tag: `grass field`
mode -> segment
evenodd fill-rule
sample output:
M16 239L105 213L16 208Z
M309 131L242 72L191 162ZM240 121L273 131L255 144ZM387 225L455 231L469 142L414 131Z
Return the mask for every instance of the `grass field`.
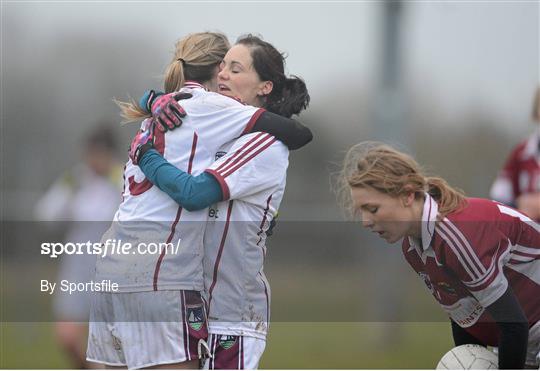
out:
M452 346L450 326L443 313L415 274L407 270L397 273L400 279L388 279L388 272L397 269L386 265L384 271L374 264L345 267L321 267L300 260L297 266L292 263L269 266L268 274L272 287L272 322L265 353L260 364L261 368L276 369L326 369L368 368L373 369L433 369L441 357ZM3 321L0 328L0 368L20 369L37 368L69 368L70 364L60 350L54 338L52 318L51 307L51 295L39 293L39 279L55 279L55 267L33 264L17 264L12 262L3 266L2 299L1 312ZM379 313L391 308L399 315L393 320L385 320ZM383 297L374 298L375 292L381 292Z
M382 325L378 323L330 323L273 323L271 329L266 350L260 366L266 369L306 369L328 368L337 369L363 368L376 369L425 369L434 368L439 359L451 346L450 327L445 323L403 323ZM56 345L53 335L53 325L49 323L2 323L1 330L0 368L4 369L53 368L70 368L69 364Z

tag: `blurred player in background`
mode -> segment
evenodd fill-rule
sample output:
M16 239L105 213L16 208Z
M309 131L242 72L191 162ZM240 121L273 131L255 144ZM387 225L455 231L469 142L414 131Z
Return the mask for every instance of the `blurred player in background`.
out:
M538 126L533 134L526 140L520 143L511 153L504 166L492 186L490 193L490 197L498 201L516 208L536 221L540 221L540 88L539 86L534 99L532 117Z
M116 158L117 144L115 134L108 125L103 124L94 128L84 140L84 161L66 172L53 184L37 203L35 211L36 218L41 221L68 222L69 229L65 237L65 242L98 242L112 219L121 199L121 175L122 169ZM57 320L55 327L56 335L60 344L69 357L73 368L92 368L85 356L90 304L90 295L86 293L76 293L72 295L58 290L53 299L54 313ZM88 282L94 278L95 256L90 254L76 255L66 255L60 256L60 265L57 281L66 280L73 282Z
M216 93L218 68L230 46L226 37L218 33L205 32L188 35L177 43L174 57L167 70L165 78L165 91L172 94L158 96L150 91L147 109L164 113L165 120L145 120L132 145L124 173L125 184L123 198L110 229L103 237L103 241L120 240L137 246L141 243L169 243L180 248L152 254L135 249L126 254L109 254L99 257L96 266L96 281L111 280L119 285L118 292L95 293L92 306L87 359L110 366L126 366L130 368L199 368L199 360L205 355L207 333L206 310L201 294L204 287L203 276L203 238L209 211L179 206L163 192L152 185L136 165L150 142L156 151L188 174L199 174L212 163L214 155L222 144L251 131L267 131L283 136L284 143L293 134L310 140L310 131L293 121ZM144 118L147 114L136 103L120 103L125 118L132 119ZM171 131L176 125L172 120L179 119L187 113L182 130ZM193 202L210 197L207 193L199 192ZM183 97L183 109L170 104ZM198 179L206 182L204 174Z
M540 357L540 225L516 210L493 201L466 197L459 191L451 187L441 178L427 177L413 158L386 145L366 142L355 146L348 152L341 175L342 193L346 202L361 219L364 226L391 244L401 239L404 257L425 283L432 294L449 316L456 345L475 344L499 347L499 369L520 369L526 366L539 368Z
M209 314L209 344L213 357L207 361L206 368L215 369L256 369L265 347L270 315L270 288L263 270L266 253L266 233L277 212L284 193L288 163L288 149L269 134L253 133L232 141L222 146L215 154L217 161L211 164L201 176L192 176L169 163L155 150L149 150L140 157L139 165L147 178L180 204L195 209L204 209L210 206L209 218L204 237L204 275ZM239 98L246 103L286 117L300 113L309 104L309 95L304 82L296 77L286 77L284 70L284 57L275 47L255 36L249 35L238 40L225 56L218 77L219 92L225 95ZM197 203L192 203L190 193L201 193L212 195Z

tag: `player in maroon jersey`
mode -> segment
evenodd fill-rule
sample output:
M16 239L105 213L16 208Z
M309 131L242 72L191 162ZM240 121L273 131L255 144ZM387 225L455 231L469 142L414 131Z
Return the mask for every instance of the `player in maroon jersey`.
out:
M532 118L538 125L537 129L530 137L523 141L514 148L506 161L505 165L498 175L491 188L490 197L496 200L515 207L535 220L540 222L540 86L537 90L533 106Z
M426 177L413 158L381 143L366 142L353 147L348 153L340 179L352 210L360 216L363 226L378 234L390 244L401 240L405 258L426 284L431 293L450 317L455 344L459 345L471 343L499 347L499 368L519 369L528 366L539 367L540 353L540 226L525 215L505 205L485 199L466 198L461 191L452 188L442 178Z

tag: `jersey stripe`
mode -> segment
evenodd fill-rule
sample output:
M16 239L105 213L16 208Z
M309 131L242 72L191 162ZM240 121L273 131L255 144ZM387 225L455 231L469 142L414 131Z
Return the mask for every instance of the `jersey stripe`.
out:
M244 336L240 336L239 338L240 344L240 365L239 369L242 370L244 369L244 343L243 345Z
M540 250L519 245L512 245L511 248L511 255L509 263L513 264L517 264L530 263L536 260L540 260Z
M195 132L193 136L192 148L188 165L188 174L191 174L192 170L192 167L195 155L196 147L197 147L198 137L197 133Z
M186 314L185 295L184 290L180 290L181 308L182 316L183 332L182 330L183 335L184 349L184 355L185 353L189 360L190 359L189 354L189 347L188 343L189 339L188 332L189 334L189 330L187 327Z
M166 248L165 250L164 248L160 255L156 264L154 273L153 282L153 289L154 291L158 291L158 280L160 268L166 252ZM182 207L178 207L176 216L174 221L171 227L171 231L166 241L167 244L170 243L175 233L175 229L178 222L182 213Z
M267 317L266 316L267 325L267 330L269 326L268 325L270 321L270 314L269 312L270 308L268 291L267 287L267 283L261 272L259 272L259 274L261 278L261 280L264 286L264 290L266 298L266 311Z
M519 273L524 276L538 285L540 285L540 260L535 260L525 264L521 263L508 265L507 267L514 271Z
M217 168L216 167L216 171L221 174L223 173L237 162L247 155L271 137L269 134L260 133L252 139L251 139L243 146L237 151L226 161Z
M471 279L469 282L463 282L468 288L475 291L482 290L486 284L490 282L492 278L497 276L502 268L503 261L508 252L505 248L501 249L500 242L495 254L492 257L490 265L487 269L483 268L484 272L474 276L472 270L475 268L465 262L467 257L466 253L466 249L462 244L461 240L457 239L455 235L451 235L452 232L448 229L446 225L443 228L444 223L440 223L438 229L439 234L443 237L454 253L460 262L462 266L467 272ZM447 232L451 234L449 235L443 234Z
M463 246L467 249L464 250L468 253L472 260L476 265L479 270L484 273L486 269L480 261L478 257L468 240L458 228L451 221L445 218L445 220L447 220L448 224L447 224L454 233L455 236L463 242Z
M261 114L266 111L264 108L259 108L253 115L249 121L241 135L243 135L247 134L251 132Z
M273 194L272 194L268 197L266 207L264 211L263 217L259 227L260 231L256 234L259 236L259 241L258 239L257 246L262 240L262 236L264 224L266 221L267 216L269 209L270 202L272 198ZM266 255L264 251L263 249L264 256L265 255Z
M216 179L219 184L222 191L222 201L227 201L230 197L230 191L227 184L222 176L212 169L207 169L203 172L211 174L211 175Z
M495 253L492 258L490 266L488 270L484 276L477 280L474 280L470 282L464 282L465 285L470 288L476 288L477 291L479 287L484 288L485 284L489 282L493 277L498 275L501 270L504 263L504 258L508 255L509 251L504 249L502 251L499 255L500 250L501 252L501 247L500 243Z
M211 369L215 369L216 352L218 344L219 335L215 334L212 334L213 338L213 350L212 365Z
M260 148L255 152L250 154L250 156L242 160L231 168L227 170L227 172L222 174L223 178L227 177L236 171L243 166L252 159L272 145L276 140L275 138L271 137L272 139L263 146Z
M222 191L222 199L227 201L230 197L230 190L224 178L230 174L224 174L224 171L232 169L235 171L261 152L274 142L275 138L268 134L264 133L260 133L246 143L230 157L215 169L206 169L205 172L211 174L218 182ZM264 146L261 149L259 146L268 140L270 140L269 144ZM240 162L245 156L249 156L245 162ZM252 152L258 148L260 149L257 152Z
M512 254L512 256L510 260L510 263L516 264L517 263L526 263L535 260L535 258L529 256L525 256L521 255Z
M242 151L255 141L259 139L260 137L264 135L264 133L258 133L240 148L234 152L234 154L214 170L219 171L230 162L234 160L236 156L237 156L242 153Z
M201 298L204 304L205 317L206 315L207 319L209 314L208 311L208 303L205 298L204 295L201 295Z
M439 223L439 227L444 230L446 234L454 243L454 244L459 250L462 256L466 259L469 266L477 275L472 277L473 279L482 277L485 272L485 268L483 266L479 267L475 262L473 256L477 259L476 255L474 253L467 249L463 242L450 228L450 224L449 220L445 218L442 223Z
M539 233L540 233L540 224L537 223L531 219L527 216L509 207L499 204L497 204L497 208L498 207L500 212L504 214L519 218L520 220L533 228Z
M480 275L480 273L474 271L474 267L472 267L467 259L467 257L463 255L462 249L457 246L457 242L448 235L447 234L447 229L442 228L442 223L440 223L436 230L447 243L458 259L465 270L472 280L477 279Z
M153 283L153 287L154 291L158 291L158 280L160 268L166 252L166 249L163 249L157 261L154 273ZM193 162L195 156L198 139L197 133L193 133L193 138L191 152L188 164L188 173L191 174ZM171 227L171 231L166 241L167 244L171 242L172 238L174 237L176 226L180 219L183 210L181 206L179 206L177 212L175 219Z
M540 252L536 254L531 254L523 252L517 250L513 250L512 253L513 257L518 257L529 258L529 261L532 257L532 259L536 259L540 258Z
M215 357L215 335L213 334L209 334L209 338L208 339L210 343L210 351L211 353L208 360L208 369L212 370L213 368L214 370L214 364L213 364Z
M520 245L516 245L512 246L512 252L518 252L523 254L527 254L534 255L540 257L540 248L532 248Z
M223 233L218 252L214 266L213 277L212 283L209 289L208 310L210 314L210 309L212 298L212 294L217 281L217 277L218 269L223 251L223 250L227 236L230 220L233 204L234 201L230 200L229 203L226 220Z

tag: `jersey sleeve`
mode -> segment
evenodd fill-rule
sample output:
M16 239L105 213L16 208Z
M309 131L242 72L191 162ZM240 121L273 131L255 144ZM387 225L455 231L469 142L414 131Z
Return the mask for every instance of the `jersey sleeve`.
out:
M503 271L504 262L510 251L510 246L507 239L498 232L493 230L493 222L482 221L476 222L469 221L457 223L444 219L437 227L438 233L446 243L444 258L444 265L455 274L473 296L485 307L490 305L503 295L509 285Z
M265 133L252 133L244 136L236 141L228 153L210 166L206 171L214 176L221 186L223 196L223 200L244 198L270 188L279 186L285 179L288 162L288 151L286 147L272 136Z
M194 176L177 168L166 160L165 158L154 149L151 149L142 156L139 166L149 181L174 200L182 207L189 211L200 210L222 200L222 195L220 186L214 177L206 173L204 173Z
M514 207L518 192L519 155L523 144L521 144L513 150L507 159L503 167L499 172L490 190L490 196L492 199Z

